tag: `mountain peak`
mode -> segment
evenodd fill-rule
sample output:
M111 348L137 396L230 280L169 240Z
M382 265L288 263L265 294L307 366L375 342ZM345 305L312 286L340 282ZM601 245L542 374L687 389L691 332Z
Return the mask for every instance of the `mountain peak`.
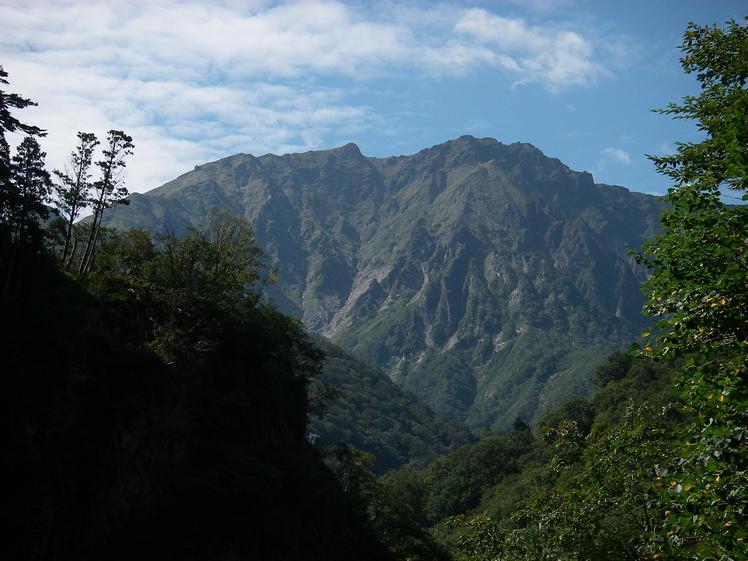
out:
M354 157L358 158L363 156L357 144L350 142L339 147L329 150L329 152L342 156L349 157Z
M457 138L449 140L419 152L418 157L444 159L448 167L454 167L489 161L500 156L502 150L505 146L493 138L477 138L471 135L463 135Z
M446 141L443 145L448 145L453 147L458 146L490 146L495 147L504 146L497 139L490 137L484 137L480 138L467 134L454 139Z

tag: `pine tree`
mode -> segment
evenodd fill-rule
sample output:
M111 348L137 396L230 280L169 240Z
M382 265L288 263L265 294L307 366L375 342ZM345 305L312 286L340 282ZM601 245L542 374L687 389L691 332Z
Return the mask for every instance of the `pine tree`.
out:
M41 247L40 230L40 220L47 218L49 213L48 207L52 186L50 175L45 168L45 154L34 137L28 136L20 144L10 164L10 178L8 182L9 188L5 193L3 204L4 217L11 248L5 282L4 292L6 296L11 293L13 284L17 287L19 276L19 248L28 246L33 247Z
M37 127L22 123L11 114L11 108L22 109L29 106L35 106L35 103L14 93L7 93L0 88L0 225L6 222L10 211L7 207L15 196L11 179L11 166L10 148L4 133L22 132L29 136L45 136L46 132ZM0 86L8 84L7 74L0 65Z
M5 137L5 132L21 132L30 136L45 136L46 132L40 128L22 123L12 116L10 112L11 108L21 109L30 106L34 106L37 104L30 100L14 93L7 93L0 88L0 188L5 188L10 177L10 151L9 146ZM0 65L0 84L9 84L7 78L8 74Z

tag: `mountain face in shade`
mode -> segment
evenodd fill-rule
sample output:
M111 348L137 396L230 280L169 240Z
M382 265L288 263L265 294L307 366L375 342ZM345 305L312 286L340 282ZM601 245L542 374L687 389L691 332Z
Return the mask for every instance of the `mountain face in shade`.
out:
M200 167L146 194L132 196L130 206L113 209L105 221L109 227L183 231L202 222L212 207L227 208L248 219L277 271L278 282L268 291L281 310L303 318L307 328L327 337L372 366L378 367L437 411L474 426L505 430L517 416L532 422L567 396L587 390L589 373L613 350L628 344L641 328L640 272L626 253L653 233L662 205L656 198L614 186L595 184L590 173L576 172L527 143L507 144L465 136L405 157L366 158L353 143L331 150L274 156L235 155Z

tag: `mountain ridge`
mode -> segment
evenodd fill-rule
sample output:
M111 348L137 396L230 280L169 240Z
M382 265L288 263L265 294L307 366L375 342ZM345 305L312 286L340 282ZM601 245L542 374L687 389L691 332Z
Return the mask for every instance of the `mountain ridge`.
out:
M442 413L475 426L505 430L517 415L531 422L569 394L588 391L587 376L608 352L627 344L642 328L640 283L644 276L626 253L653 233L662 204L654 197L596 183L590 173L574 171L527 143L503 144L497 141L464 136L408 155L369 159L352 143L330 150L281 155L236 155L203 165L144 195L132 195L130 205L113 211L104 223L119 228L138 227L156 231L165 226L179 232L198 225L214 207L226 208L248 219L277 271L278 281L268 292L282 310L302 318L308 329L324 335L369 364L384 369L391 378Z

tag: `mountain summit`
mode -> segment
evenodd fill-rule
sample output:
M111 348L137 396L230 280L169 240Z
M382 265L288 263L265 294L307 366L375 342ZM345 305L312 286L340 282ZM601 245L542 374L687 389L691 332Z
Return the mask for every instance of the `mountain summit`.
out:
M567 396L587 390L589 373L610 351L626 345L642 328L640 285L642 274L627 255L627 247L638 247L655 229L662 204L654 197L631 192L622 187L596 184L589 173L573 171L528 143L502 144L493 139L464 136L404 157L366 158L354 143L324 151L255 157L244 153L203 165L146 194L132 196L130 206L113 209L106 222L109 227L183 231L202 222L212 207L227 208L248 219L277 271L278 281L269 292L281 310L302 318L308 329L326 336L370 364L384 369L391 378L437 410L473 425L505 430L517 416L532 422Z

